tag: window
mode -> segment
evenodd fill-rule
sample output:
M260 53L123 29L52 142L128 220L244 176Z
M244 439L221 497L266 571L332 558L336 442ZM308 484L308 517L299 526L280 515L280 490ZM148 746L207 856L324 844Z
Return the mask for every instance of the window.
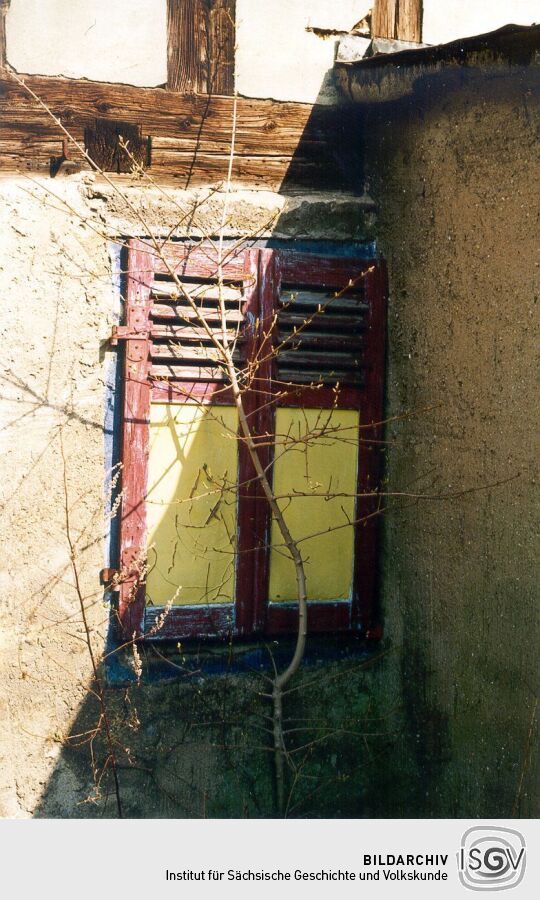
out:
M132 240L129 246L125 325L115 329L124 346L124 380L119 615L123 637L176 638L293 634L297 621L294 569L285 552L239 430L237 415L227 377L207 332L171 276L171 268L203 311L208 329L221 329L214 247L170 242L164 262L141 241ZM222 268L228 328L243 379L245 408L258 444L261 461L271 474L274 490L306 560L309 599L308 632L365 632L373 626L376 583L377 497L384 366L385 270L382 261L322 256L290 250L238 249L227 248Z

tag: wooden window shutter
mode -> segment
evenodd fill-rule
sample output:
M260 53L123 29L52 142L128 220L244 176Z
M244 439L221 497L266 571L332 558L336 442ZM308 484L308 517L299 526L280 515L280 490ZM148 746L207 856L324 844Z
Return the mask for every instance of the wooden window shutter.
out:
M124 349L124 377L119 619L123 638L171 639L236 637L295 632L297 615L291 572L243 441L238 439L238 420L226 374L207 332L171 275L172 269L202 310L208 329L222 328L218 309L217 264L214 247L169 242L163 263L143 241L132 240L129 247L125 324L115 331ZM272 473L275 492L287 506L305 550L309 597L308 631L367 633L375 624L378 486L384 371L385 271L382 261L320 256L288 250L227 248L222 266L228 331L245 386L244 403L264 466Z

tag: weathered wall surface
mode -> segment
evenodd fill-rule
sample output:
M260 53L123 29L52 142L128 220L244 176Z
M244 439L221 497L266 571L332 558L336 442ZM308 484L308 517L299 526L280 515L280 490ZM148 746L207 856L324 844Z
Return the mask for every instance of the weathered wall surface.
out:
M539 166L537 143L539 70L503 66L484 69L450 68L418 79L414 94L400 102L373 104L366 119L368 177L380 208L379 241L389 265L390 287L388 363L388 416L406 416L388 427L388 488L435 495L463 495L444 501L406 502L388 516L383 571L387 637L400 629L403 697L420 776L411 793L411 814L441 816L533 816L538 813L539 775L534 722L538 684L538 463L540 447L538 427L538 298L540 273L538 252Z

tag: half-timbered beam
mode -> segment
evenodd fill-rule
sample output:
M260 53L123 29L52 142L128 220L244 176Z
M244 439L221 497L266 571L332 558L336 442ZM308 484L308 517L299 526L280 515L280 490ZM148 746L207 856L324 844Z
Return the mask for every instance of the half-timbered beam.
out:
M234 91L235 23L235 0L168 0L168 89L182 92L232 95Z
M11 0L0 0L0 68L6 67L6 16Z
M128 139L140 164L149 168L153 177L173 181L180 188L218 182L226 177L230 153L234 101L232 97L179 93L158 88L147 88L63 78L24 75L25 83L52 111L75 138L86 146L107 171L123 172L122 160L114 144L115 134ZM357 158L356 115L350 109L344 115L344 108L255 99L238 98L232 180L249 186L278 189L287 184L329 189L349 186L349 181L359 181L361 165ZM0 171L50 170L52 158L63 158L66 149L75 160L77 151L65 146L65 137L46 110L26 90L7 74L0 81Z
M422 0L375 0L372 12L371 31L373 36L397 40L416 42L422 42L422 20L423 4Z

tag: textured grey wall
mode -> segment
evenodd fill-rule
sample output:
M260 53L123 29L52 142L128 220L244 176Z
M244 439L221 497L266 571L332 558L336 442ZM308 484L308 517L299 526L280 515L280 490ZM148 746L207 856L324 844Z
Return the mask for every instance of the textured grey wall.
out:
M537 139L539 70L500 65L488 68L450 68L418 78L414 94L400 102L373 104L366 117L368 178L379 207L379 240L389 264L390 286L388 372L388 416L410 414L388 427L388 488L437 495L466 494L445 501L399 502L386 518L386 546L383 564L387 633L400 642L403 700L420 773L411 807L417 815L454 816L537 815L539 777L534 728L538 682L538 462L539 458L538 299L540 273L538 252L539 150Z

